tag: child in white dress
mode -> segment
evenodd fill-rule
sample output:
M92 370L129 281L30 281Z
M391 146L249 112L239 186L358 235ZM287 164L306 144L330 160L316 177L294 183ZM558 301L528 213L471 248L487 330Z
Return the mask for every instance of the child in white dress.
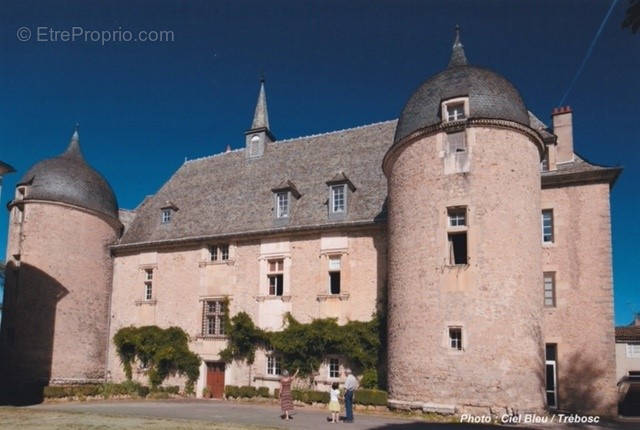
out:
M337 423L339 415L340 409L339 398L340 392L338 383L334 382L330 391L330 396L329 409L332 415L332 419L331 423Z

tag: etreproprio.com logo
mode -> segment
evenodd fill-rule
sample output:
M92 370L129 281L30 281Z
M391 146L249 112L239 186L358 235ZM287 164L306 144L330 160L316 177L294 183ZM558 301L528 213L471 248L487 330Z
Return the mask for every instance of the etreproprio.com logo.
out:
M16 34L17 39L21 42L54 43L81 42L94 43L98 43L103 46L108 43L123 43L138 42L142 43L175 42L175 36L173 30L144 30L134 31L120 28L107 30L90 30L80 26L74 26L68 29L57 29L46 26L39 26L32 28L27 26L23 26L17 29Z

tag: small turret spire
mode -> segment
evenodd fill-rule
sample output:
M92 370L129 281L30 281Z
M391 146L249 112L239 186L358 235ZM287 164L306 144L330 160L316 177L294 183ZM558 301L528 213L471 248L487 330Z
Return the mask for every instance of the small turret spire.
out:
M451 56L448 67L464 66L468 64L464 49L460 39L460 26L456 24L455 31L456 33Z
M269 129L269 123L267 107L265 87L264 83L265 83L264 75L262 73L260 80L260 88L257 102L251 127L251 129L255 129L264 128Z
M82 155L79 143L79 123L76 123L73 134L72 134L69 145L66 150L64 154L70 156L82 157Z

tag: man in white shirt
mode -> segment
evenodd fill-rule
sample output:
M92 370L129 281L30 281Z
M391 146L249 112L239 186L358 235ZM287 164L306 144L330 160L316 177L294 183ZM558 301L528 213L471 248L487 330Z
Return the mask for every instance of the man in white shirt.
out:
M345 404L346 416L343 422L349 423L353 422L353 402L355 390L358 388L358 381L349 368L345 368L345 373L347 376L345 382Z

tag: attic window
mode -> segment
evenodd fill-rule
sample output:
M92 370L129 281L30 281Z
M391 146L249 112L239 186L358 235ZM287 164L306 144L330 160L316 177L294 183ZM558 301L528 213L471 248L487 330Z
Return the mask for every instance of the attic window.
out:
M298 200L301 196L294 184L289 180L284 180L276 187L272 188L272 192L274 193L275 205L275 215L276 219L282 220L286 221L289 217L291 212L293 201L292 197Z
M172 210L169 208L165 209L162 209L162 223L165 224L170 223L171 221L172 214Z
M467 118L469 114L468 104L468 100L467 96L462 98L457 98L448 100L443 102L441 108L442 115L443 121L448 122L459 121L463 120Z
M331 211L334 213L344 213L346 210L346 194L345 190L346 188L346 184L340 184L331 186Z

